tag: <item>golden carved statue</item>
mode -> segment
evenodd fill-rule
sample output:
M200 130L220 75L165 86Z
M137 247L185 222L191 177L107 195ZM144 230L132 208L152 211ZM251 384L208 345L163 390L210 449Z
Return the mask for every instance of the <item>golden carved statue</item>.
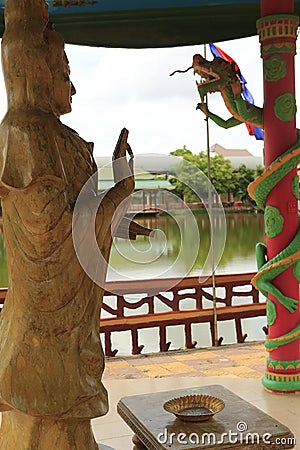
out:
M104 358L99 336L99 318L103 292L103 288L90 279L78 261L72 239L72 222L74 205L83 186L97 169L92 153L92 144L85 141L73 130L61 123L60 116L71 111L71 95L76 92L69 79L69 68L62 37L49 25L47 6L44 0L7 0L5 14L6 27L2 42L2 60L9 107L0 127L0 191L3 209L3 223L9 274L8 293L0 319L0 409L3 413L0 434L0 450L99 449L91 432L90 419L106 414L108 408L107 393L101 381L104 364ZM112 218L118 206L130 195L134 188L134 180L126 159L128 131L123 128L112 159L121 161L114 171L116 184L105 195L97 212L95 227L96 239L104 259L108 260L112 242L111 231ZM104 282L106 272L104 266L101 276Z

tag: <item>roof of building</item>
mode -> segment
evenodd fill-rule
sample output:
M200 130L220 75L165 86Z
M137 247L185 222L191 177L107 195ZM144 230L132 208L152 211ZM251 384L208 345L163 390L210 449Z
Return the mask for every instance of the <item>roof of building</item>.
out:
M98 177L100 180L107 181L113 181L113 171L110 163L110 166L100 167L98 167ZM134 169L134 175L136 180L138 179L147 180L151 180L155 178L154 174L144 170L144 169L135 166Z
M168 180L146 179L135 179L135 191L144 190L157 190L162 189L167 190L169 191L174 189L175 187ZM113 180L99 180L98 183L98 187L99 191L101 191L106 190L110 188L114 185Z
M248 150L244 149L227 149L216 143L212 146L211 147L211 151L215 152L217 154L221 155L225 157L239 157L244 156L249 157L253 157L253 156Z
M251 154L248 150L244 149L226 149L217 143L211 146L211 151L216 154L221 155L225 158L229 160L234 168L236 168L242 164L246 165L249 169L254 169L258 166L263 164L263 158L260 156L255 156Z
M152 154L137 154L134 159L135 171L135 175L137 178L139 172L146 174L147 172L151 174L166 174L179 164L182 158L178 156L154 153ZM258 165L262 165L263 161L261 156L255 156L245 149L227 149L215 142L215 144L211 146L212 157L214 153L220 155L229 160L234 168L238 167L241 164L245 164L247 167L255 169ZM95 159L98 166L101 170L101 171L106 169L103 167L111 167L111 157L107 156L96 156ZM145 174L140 176L146 176ZM110 179L112 179L111 175Z
M144 170L144 169L138 167L134 167L135 187L135 191L140 190L159 190L157 189L173 190L174 186L166 179L157 178L154 174ZM98 168L98 189L101 191L106 190L110 188L114 185L113 177L113 173L111 165L107 166Z
M156 174L165 173L171 170L171 168L180 162L181 158L170 155L164 154L152 153L154 154L139 154L135 155L134 162L135 167L137 167L149 172ZM95 159L98 167L111 166L111 157L107 156L96 156Z

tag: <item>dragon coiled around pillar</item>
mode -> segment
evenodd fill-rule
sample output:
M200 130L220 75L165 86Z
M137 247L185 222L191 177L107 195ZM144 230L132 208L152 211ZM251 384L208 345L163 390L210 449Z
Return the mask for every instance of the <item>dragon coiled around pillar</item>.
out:
M198 54L193 56L193 65L194 73L199 75L201 80L196 84L202 101L196 106L208 117L221 127L228 128L244 123L263 129L263 109L247 102L243 97L243 87L235 63L230 63L217 56L210 62ZM266 296L270 293L292 314L298 309L298 299L287 297L273 284L273 280L289 267L293 265L293 273L297 280L300 281L300 215L299 217L298 231L290 243L279 253L271 259L267 261L267 250L265 244L257 244L256 253L258 272L252 279L252 284ZM249 185L248 190L250 195L265 214L265 224L268 217L275 216L278 227L274 234L269 234L270 238L281 232L283 225L283 218L278 209L271 206L266 206L268 196L276 184L288 173L300 163L300 131L298 129L296 143L267 167L262 175L258 177ZM206 95L213 92L220 92L227 108L232 115L227 121L208 110L206 101ZM288 333L273 339L267 338L265 345L269 352L300 337L300 323ZM276 319L276 306L271 300L267 298L267 308L268 324L272 325ZM293 190L295 197L299 197L299 182L298 177L294 179Z

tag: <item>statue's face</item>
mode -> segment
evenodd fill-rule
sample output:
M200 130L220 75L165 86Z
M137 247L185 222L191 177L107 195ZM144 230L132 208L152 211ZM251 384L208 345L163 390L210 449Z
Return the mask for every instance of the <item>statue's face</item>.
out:
M73 96L76 92L74 87L70 80L70 72L68 60L65 53L63 53L63 57L61 63L61 67L57 67L55 71L54 78L54 90L53 107L55 112L58 116L69 113L71 110L72 94Z
M70 80L70 72L69 63L64 48L64 41L61 35L54 30L52 24L49 22L44 31L45 42L48 50L47 57L47 63L52 75L52 79L53 93L51 98L49 99L53 113L58 117L71 111L72 96L76 93L75 89Z

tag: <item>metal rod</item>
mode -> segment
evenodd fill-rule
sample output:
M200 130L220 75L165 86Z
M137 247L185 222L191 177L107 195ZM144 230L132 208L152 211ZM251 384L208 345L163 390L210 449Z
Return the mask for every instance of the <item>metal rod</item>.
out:
M208 207L210 222L211 251L211 265L212 271L213 307L213 320L214 336L214 340L213 345L218 347L218 327L217 310L216 291L215 274L214 241L214 227L212 213L212 193L211 186L209 183L208 190ZM207 174L210 184L211 182L211 159L210 154L209 123L209 119L207 115L206 120L206 132L207 154L207 168L208 166ZM204 57L206 60L206 44L204 44ZM208 109L208 99L206 94L205 99Z

